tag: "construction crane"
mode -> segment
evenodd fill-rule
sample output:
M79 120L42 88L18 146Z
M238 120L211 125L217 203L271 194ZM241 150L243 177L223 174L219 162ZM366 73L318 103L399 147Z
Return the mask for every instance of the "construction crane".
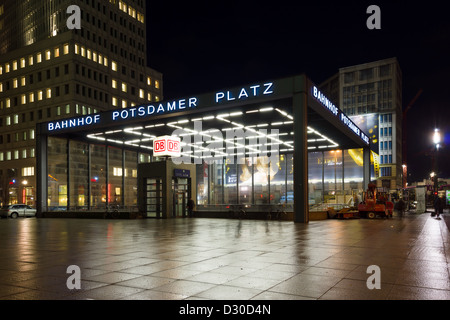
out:
M402 139L403 141L402 146L403 146L402 150L403 167L402 165L403 171L403 180L402 182L403 188L406 188L407 171L407 167L405 165L407 162L407 127L406 123L407 113L422 93L424 89L420 89L415 96L409 103L403 111L402 116Z

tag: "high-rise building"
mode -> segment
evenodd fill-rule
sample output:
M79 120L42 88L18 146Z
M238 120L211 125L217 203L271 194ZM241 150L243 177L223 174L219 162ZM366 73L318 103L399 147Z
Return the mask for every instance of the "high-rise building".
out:
M148 67L146 55L146 37L145 10L146 0L90 0L76 1L79 11L67 10L74 2L69 0L26 0L20 1L0 0L0 200L1 204L14 203L25 203L33 205L35 200L36 172L35 166L36 144L36 123L54 119L80 116L162 100L163 96L162 74ZM74 29L66 22L69 18L80 23L80 29Z
M384 187L389 190L397 189L402 187L402 73L396 57L363 64L340 68L338 73L329 78L320 85L322 91L326 92L330 99L337 102L342 110L359 124L362 128L369 122L373 122L365 128L371 137L376 151L379 155L379 171L377 179L377 187Z

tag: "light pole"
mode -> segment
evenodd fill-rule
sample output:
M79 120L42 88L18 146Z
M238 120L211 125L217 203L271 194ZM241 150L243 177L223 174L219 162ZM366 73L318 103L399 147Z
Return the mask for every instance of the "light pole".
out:
M433 169L435 174L434 177L434 194L437 195L438 191L438 153L440 146L441 138L440 134L439 129L434 129L433 142L435 146L434 167Z

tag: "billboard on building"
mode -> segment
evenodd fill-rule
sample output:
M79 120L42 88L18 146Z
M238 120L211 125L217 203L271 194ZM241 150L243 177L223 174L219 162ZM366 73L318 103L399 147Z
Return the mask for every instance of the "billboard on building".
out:
M370 148L374 153L379 154L379 121L378 114L374 113L369 114L365 114L349 116L350 119L363 131L369 136L370 140Z

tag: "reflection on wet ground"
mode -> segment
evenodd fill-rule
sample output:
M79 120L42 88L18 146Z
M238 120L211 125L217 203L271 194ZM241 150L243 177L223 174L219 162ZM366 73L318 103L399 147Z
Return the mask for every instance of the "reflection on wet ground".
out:
M446 223L449 217L448 212L439 221L426 213L419 215L411 214L401 218L367 220L363 219L314 221L306 225L289 222L221 219L129 220L53 219L0 219L0 299L133 299L218 299L231 300L269 299L273 300L310 299L450 299L449 259L450 255L450 235ZM69 276L66 272L69 265L78 265L81 271L81 290L68 290L66 283ZM381 289L368 289L367 282L371 274L366 271L370 265L379 266Z

